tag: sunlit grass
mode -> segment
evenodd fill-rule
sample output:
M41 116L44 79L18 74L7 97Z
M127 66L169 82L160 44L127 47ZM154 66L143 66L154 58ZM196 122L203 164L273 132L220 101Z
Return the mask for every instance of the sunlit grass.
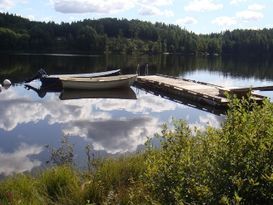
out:
M49 168L34 176L20 174L6 179L0 182L0 204L65 204L69 205L78 204L117 204L115 203L125 204L142 199L142 194L137 193L137 190L144 190L144 186L141 179L145 169L144 164L144 158L142 154L137 154L133 155L97 160L96 169L88 172L84 171L80 172L69 165L60 165Z
M42 204L44 203L44 199L40 194L38 188L38 183L40 182L31 176L20 174L17 175L13 177L11 177L0 183L0 204L30 204Z

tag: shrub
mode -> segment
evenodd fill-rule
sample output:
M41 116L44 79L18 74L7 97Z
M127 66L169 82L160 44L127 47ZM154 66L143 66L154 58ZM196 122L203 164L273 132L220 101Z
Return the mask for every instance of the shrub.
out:
M199 204L203 203L212 204L216 204L220 203L227 204L273 204L273 163L272 159L273 155L273 106L269 101L265 101L263 105L251 104L249 99L233 99L230 105L230 109L227 114L227 119L220 129L216 129L209 127L204 132L198 131L194 134L187 124L182 121L175 121L173 131L166 126L163 127L161 135L161 148L158 150L151 150L147 160L147 168L146 175L149 186L152 190L155 198L158 198L161 203L166 204Z

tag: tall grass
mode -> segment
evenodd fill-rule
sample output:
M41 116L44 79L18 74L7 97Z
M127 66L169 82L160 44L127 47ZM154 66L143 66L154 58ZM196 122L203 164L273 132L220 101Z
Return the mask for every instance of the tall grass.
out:
M94 173L87 173L86 178L88 183L84 184L84 195L85 199L93 203L97 203L104 204L102 203L113 204L127 204L133 201L138 201L139 205L143 198L142 192L139 196L138 191L144 189L144 184L142 181L145 169L144 159L145 155L143 154L136 154L134 155L125 156L118 158L110 158L102 160L99 164L97 168Z
M79 174L74 169L69 166L64 165L62 166L54 167L43 172L39 176L37 181L39 191L41 196L46 200L47 204L80 204L82 196L81 195L81 183Z
M43 171L35 176L20 174L6 179L0 182L0 205L17 204L64 204L68 205L89 204L141 204L143 200L142 190L144 190L144 186L142 181L142 177L145 170L144 161L144 155L140 154L120 157L98 160L97 166L95 170L90 172L80 171L68 164L58 165ZM139 192L141 189L141 195Z
M4 181L0 183L0 204L23 204L27 205L28 204L30 205L43 204L44 200L40 195L38 190L37 187L38 187L37 182L39 182L32 177L27 175L25 175L20 174L13 177L9 178Z

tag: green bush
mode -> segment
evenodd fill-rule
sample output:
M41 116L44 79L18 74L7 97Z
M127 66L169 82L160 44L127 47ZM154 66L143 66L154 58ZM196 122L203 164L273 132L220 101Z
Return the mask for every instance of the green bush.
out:
M208 126L207 130L202 132L198 130L194 133L184 121L175 121L173 130L164 125L161 136L161 148L158 150L151 150L147 160L147 168L146 175L149 186L152 190L155 198L164 204L199 204L203 203L208 204L273 204L273 106L268 100L262 106L255 104L251 104L249 99L245 99L241 100L233 99L230 105L230 109L227 114L227 118L221 129L215 129Z

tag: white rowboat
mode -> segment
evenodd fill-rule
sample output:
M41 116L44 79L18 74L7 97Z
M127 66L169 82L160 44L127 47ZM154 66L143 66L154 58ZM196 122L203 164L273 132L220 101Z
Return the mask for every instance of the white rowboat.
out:
M96 90L111 89L121 87L127 87L131 86L134 82L138 76L135 74L131 75L123 75L107 77L87 78L80 78L62 77L60 78L62 85L63 88L74 89L85 89Z
M64 77L69 77L73 78L76 77L85 78L98 77L102 77L119 75L120 73L120 69L113 70L109 71L100 72L92 73L71 74L65 74L53 75L49 75L42 69L40 69L35 76L25 81L27 83L28 83L36 79L40 79L42 83L42 84L46 85L51 84L58 84L59 82L59 78Z

